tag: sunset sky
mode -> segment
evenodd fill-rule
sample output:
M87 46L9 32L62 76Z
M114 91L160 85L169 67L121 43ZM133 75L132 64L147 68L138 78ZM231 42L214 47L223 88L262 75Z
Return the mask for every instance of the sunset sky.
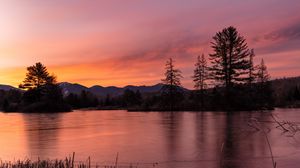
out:
M104 86L149 85L159 83L163 77L165 60L170 57L175 59L175 66L182 70L184 78L182 82L185 87L192 88L191 77L197 55L204 53L206 56L211 52L210 45L211 40L215 33L229 26L235 26L241 34L245 37L250 48L254 48L256 53L255 63L264 58L272 78L295 76L300 76L300 0L200 0L110 0L106 1L54 0L45 1L37 0L0 0L0 83L16 86L25 78L26 67L32 65L37 62L41 62L47 66L50 72L56 74L60 82L65 81L82 84L87 86L98 85Z

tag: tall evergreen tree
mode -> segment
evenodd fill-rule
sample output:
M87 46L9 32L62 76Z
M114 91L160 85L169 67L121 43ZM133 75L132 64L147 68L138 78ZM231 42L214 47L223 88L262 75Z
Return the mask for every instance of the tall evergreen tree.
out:
M212 47L214 51L210 56L209 54L212 65L210 69L212 77L217 81L221 82L226 88L232 87L234 83L238 83L245 82L247 79L246 75L249 68L249 62L248 57L250 54L245 38L239 34L235 27L231 26L222 30L221 32L217 32L213 38Z
M207 86L206 80L208 79L208 71L207 62L204 56L204 54L201 54L203 55L197 57L197 61L195 65L194 75L192 76L194 83L194 88L197 90L204 90Z
M248 58L250 54L245 38L239 34L235 27L229 26L231 27L225 28L221 32L217 32L213 38L212 46L213 50L213 54L209 54L212 66L210 68L211 75L214 80L219 83L220 82L225 88L225 96L226 106L225 108L229 110L233 109L234 105L234 98L233 94L237 92L233 91L234 84L245 83L248 78L247 76L250 63Z
M180 80L182 77L181 72L180 70L175 68L174 66L174 62L172 58L169 58L169 61L168 59L165 65L165 71L166 69L165 75L165 79L162 79L162 81L165 85L173 87L180 86L181 86L181 82Z
M201 54L203 55L197 57L197 61L195 65L194 75L192 76L194 83L194 87L199 94L200 98L201 107L203 107L204 101L204 89L206 89L207 85L206 80L207 80L209 76L208 75L208 71L207 62L204 56L204 54Z
M166 63L165 66L165 77L162 81L164 85L162 88L163 94L165 96L170 107L170 110L173 110L174 104L178 99L179 97L179 90L178 90L181 85L181 83L180 79L183 78L180 70L175 68L174 66L174 62L172 58L169 58Z

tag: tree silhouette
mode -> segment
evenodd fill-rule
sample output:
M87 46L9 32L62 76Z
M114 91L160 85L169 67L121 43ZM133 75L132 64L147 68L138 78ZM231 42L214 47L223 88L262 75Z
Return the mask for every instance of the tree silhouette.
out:
M173 62L174 62L172 58L169 58L169 61L168 59L165 65L165 71L166 69L165 75L165 79L162 79L162 81L165 85L173 87L176 86L181 86L180 78L181 79L182 78L181 71L179 69L175 69L174 66Z
M192 76L194 83L194 88L198 90L204 90L207 86L206 81L208 78L208 71L207 62L203 54L202 55L197 57L197 61L195 65L194 75Z
M213 78L217 81L222 82L226 88L231 88L234 83L238 83L245 82L248 78L244 76L249 68L249 60L247 59L250 54L247 44L244 37L240 35L236 29L232 26L222 30L221 32L217 32L213 39L212 46L214 53L209 55L212 65L210 69Z
M25 112L53 112L66 111L70 111L70 106L66 104L63 99L63 95L61 89L56 82L56 77L53 75L49 75L46 67L41 63L39 62L34 65L27 68L26 77L22 84L19 85L19 87L26 90L22 97L22 105L21 110Z
M267 68L265 64L263 59L262 59L258 67L257 78L257 82L260 83L265 83L269 81L270 77L269 72L268 74Z
M201 107L203 107L204 101L204 91L207 87L206 80L207 80L209 76L208 75L208 71L207 62L204 56L204 54L201 54L203 55L197 57L197 61L195 65L194 75L192 76L194 83L194 88L199 92Z
M34 65L29 67L27 67L27 70L26 77L22 84L19 85L19 89L20 88L28 90L38 88L43 85L48 84L55 84L56 82L56 77L53 75L49 75L47 68L41 63L39 62Z
M136 106L141 105L142 99L142 97L138 89L136 92L135 92L129 89L125 89L125 90L122 96L124 105L126 107Z
M259 93L257 97L259 104L260 107L267 108L273 106L273 98L272 94L273 92L271 86L270 80L270 76L267 70L267 68L265 64L263 59L261 59L261 61L259 65L258 66L257 78L258 88L258 93Z
M213 79L217 82L221 82L222 85L225 86L225 95L226 107L229 111L233 104L233 92L234 94L233 88L234 84L245 83L248 79L247 75L250 63L248 58L250 54L247 44L244 37L239 34L235 27L229 26L231 27L225 28L220 32L217 32L213 39L212 43L213 53L209 55L211 62L212 66L210 68L211 75Z
M254 65L253 60L255 56L254 49L251 49L250 51L249 58L249 62L248 77L248 84L249 84L251 85L254 81L255 83L255 81L257 74L255 73L256 67Z
M167 104L169 104L171 112L173 110L174 104L174 103L180 99L177 99L181 96L180 94L179 87L181 86L181 82L180 79L183 78L180 70L175 68L173 63L174 63L173 59L171 58L169 58L166 63L165 66L165 79L162 79L162 81L164 85L162 88L163 92L163 96L165 97ZM177 96L179 97L174 97Z

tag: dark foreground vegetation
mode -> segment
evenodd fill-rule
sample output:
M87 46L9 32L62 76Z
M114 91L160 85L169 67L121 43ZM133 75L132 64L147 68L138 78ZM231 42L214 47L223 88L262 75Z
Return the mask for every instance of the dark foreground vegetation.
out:
M18 160L13 162L9 161L8 162L2 161L0 161L0 167L3 168L89 168L93 167L98 168L115 168L119 167L130 168L138 168L138 163L128 163L124 164L124 163L120 164L118 161L118 154L114 162L107 164L101 163L103 164L92 162L90 157L87 158L86 161L75 161L75 153L72 154L74 155L64 158L66 159L58 159L52 160L46 159L48 160L42 160L38 159L34 161L29 159L25 160ZM152 166L150 167L156 167L158 163L150 163L148 164Z
M132 111L169 111L184 110L201 111L205 110L218 111L234 111L257 110L273 109L275 107L300 107L300 80L296 80L289 82L292 78L271 81L263 58L258 65L254 65L254 61L255 54L254 49L249 49L245 38L239 34L235 27L228 27L217 33L213 37L211 44L213 52L206 58L203 54L197 58L194 69L193 80L194 86L194 90L189 90L182 87L181 82L182 75L180 70L175 67L174 62L172 58L168 59L165 66L165 73L161 89L154 92L142 93L138 90L125 89L121 95L115 95L97 96L91 92L84 90L80 92L76 93L69 92L63 93L54 75L49 75L46 68L43 64L38 63L27 68L27 73L25 79L19 87L23 90L18 90L0 91L0 107L5 111L40 112L59 112L82 108L107 109L126 109Z

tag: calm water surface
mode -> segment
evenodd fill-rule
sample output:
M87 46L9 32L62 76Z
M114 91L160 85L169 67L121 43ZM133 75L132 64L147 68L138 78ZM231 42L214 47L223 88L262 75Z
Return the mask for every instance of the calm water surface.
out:
M46 158L63 158L76 151L75 159L84 161L90 156L93 163L105 164L113 163L118 152L120 164L138 163L139 167L152 167L152 163L159 163L155 167L170 168L189 167L193 168L204 167L247 167L251 168L258 167L272 167L272 163L269 148L263 131L257 131L248 125L249 119L254 118L261 122L260 127L266 131L278 167L300 167L300 132L292 136L281 131L273 121L270 113L254 113L240 112L229 116L224 112L206 112L202 113L180 112L172 113L146 112L106 111L75 111L69 113L45 114L0 113L0 158L4 160ZM296 122L300 122L300 109L277 109L271 113L281 120Z

